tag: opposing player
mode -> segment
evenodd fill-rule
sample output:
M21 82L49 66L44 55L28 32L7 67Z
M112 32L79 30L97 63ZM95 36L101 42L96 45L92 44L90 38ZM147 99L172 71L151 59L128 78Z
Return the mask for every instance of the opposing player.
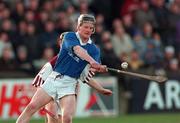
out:
M77 82L77 78L78 78L85 67L88 63L96 70L100 72L102 72L106 71L106 66L101 65L98 63L100 59L100 52L98 48L92 42L90 38L91 35L94 31L95 20L94 16L83 14L78 19L77 33L71 32L65 34L60 52L59 52L57 60L54 69L53 67L53 71L48 77L42 86L36 92L31 101L27 106L17 120L17 123L28 123L32 115L40 108L48 103L52 100L56 100L58 99L60 103L59 102L62 112L62 122L65 123L72 123L72 118L75 111L76 104L75 91Z

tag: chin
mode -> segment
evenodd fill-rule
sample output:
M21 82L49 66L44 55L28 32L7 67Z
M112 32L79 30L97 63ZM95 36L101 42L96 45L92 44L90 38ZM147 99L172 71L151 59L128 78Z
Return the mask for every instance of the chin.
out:
M90 38L91 35L87 34L85 36L86 38Z

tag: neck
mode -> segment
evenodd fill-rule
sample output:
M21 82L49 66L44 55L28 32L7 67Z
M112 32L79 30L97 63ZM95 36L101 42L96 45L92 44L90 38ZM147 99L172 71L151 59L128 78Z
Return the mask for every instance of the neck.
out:
M85 38L80 35L79 35L81 40L83 43L87 43L89 39L90 38Z
M84 38L80 37L83 43L87 43L88 42L88 38Z

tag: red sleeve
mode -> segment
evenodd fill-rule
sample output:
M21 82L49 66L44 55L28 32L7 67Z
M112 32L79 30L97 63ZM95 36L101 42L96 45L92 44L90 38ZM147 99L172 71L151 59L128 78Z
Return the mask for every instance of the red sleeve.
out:
M57 59L57 55L55 56L49 61L52 66L53 68L55 64Z

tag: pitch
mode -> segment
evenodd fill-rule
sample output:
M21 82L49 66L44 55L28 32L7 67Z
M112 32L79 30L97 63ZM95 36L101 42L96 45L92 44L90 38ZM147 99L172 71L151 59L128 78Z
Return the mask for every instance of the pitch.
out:
M180 113L175 113L171 114L152 114L136 115L124 115L117 117L104 117L98 118L100 117L83 118L75 118L73 121L73 123L180 123ZM44 123L44 119L39 119L41 120L31 120L31 122L29 123ZM3 121L5 120L0 120L0 123L13 123L16 121L14 120L9 120Z

